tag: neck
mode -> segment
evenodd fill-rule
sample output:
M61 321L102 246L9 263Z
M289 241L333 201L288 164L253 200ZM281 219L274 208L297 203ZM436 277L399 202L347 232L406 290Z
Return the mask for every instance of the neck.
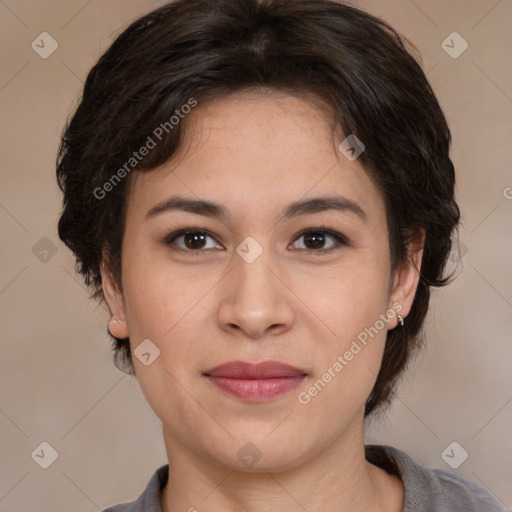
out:
M169 479L162 496L161 503L163 512L189 511L216 512L220 510L231 512L243 510L247 512L295 512L301 509L310 512L330 511L345 512L355 512L371 510L375 512L401 512L403 504L403 486L400 479L367 462L364 455L364 433L362 425L351 437L336 440L310 459L305 456L303 462L295 465L291 469L277 470L273 468L256 472L241 471L223 466L212 460L200 456L183 445L164 427L164 440L169 461Z

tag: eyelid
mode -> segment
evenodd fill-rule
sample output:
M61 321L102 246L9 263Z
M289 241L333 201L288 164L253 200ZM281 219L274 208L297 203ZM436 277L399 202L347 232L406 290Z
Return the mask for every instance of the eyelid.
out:
M166 235L163 241L165 245L170 245L178 238L183 235L191 233L205 235L210 237L215 240L217 244L221 244L220 243L215 235L209 231L203 228L195 227L188 227L190 228L185 228L174 231L170 234ZM204 252L204 250L190 250L178 248L177 250L190 253L194 252L198 253L200 252Z
M307 228L298 233L294 238L294 242L298 239L307 234L313 233L314 234L319 233L324 234L330 236L335 239L337 243L332 247L325 249L310 250L304 249L300 249L312 253L326 253L331 252L337 249L341 246L346 246L350 245L349 241L347 237L335 230L323 227L311 228Z
M327 249L298 249L312 253L321 253L319 254L330 252L342 246L350 245L350 243L346 236L334 230L323 227L308 227L296 234L293 239L293 243L303 236L312 233L316 234L321 233L330 236L335 239L337 243L334 246ZM205 235L210 237L215 240L216 243L220 245L216 235L215 235L206 229L197 227L189 227L174 231L164 237L163 243L170 246L178 237L191 233ZM174 250L190 253L200 253L206 251L203 249L194 250L178 248Z

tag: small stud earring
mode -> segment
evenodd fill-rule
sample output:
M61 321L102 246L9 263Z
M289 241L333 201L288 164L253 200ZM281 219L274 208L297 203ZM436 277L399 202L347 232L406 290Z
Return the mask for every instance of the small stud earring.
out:
M114 317L112 317L109 321L109 327L111 327L120 322L120 320L119 320Z
M404 321L403 317L399 314L397 315L398 319L398 320L401 326L403 327L404 323Z

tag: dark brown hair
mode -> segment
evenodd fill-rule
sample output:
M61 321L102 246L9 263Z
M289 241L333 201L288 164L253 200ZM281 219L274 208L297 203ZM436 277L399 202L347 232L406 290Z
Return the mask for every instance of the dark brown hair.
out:
M430 288L447 285L452 276L443 277L460 213L454 198L455 175L449 155L451 136L445 117L420 65L404 46L404 40L387 23L351 6L328 0L176 0L135 21L117 37L87 76L80 104L64 129L57 159L57 179L65 198L58 227L60 239L75 253L78 269L96 299L104 300L100 271L102 258L121 290L121 249L125 219L125 207L131 167L137 172L148 171L168 161L180 146L187 123L169 119L186 111L183 106L251 88L267 88L297 94L308 94L327 102L345 135L354 134L366 147L359 160L385 198L392 271L409 257L410 243L420 228L426 232L419 284L412 307L404 326L388 331L381 369L366 405L365 416L390 400L396 382L414 351L421 345L421 328L429 306ZM113 338L115 366L131 375L135 373L128 339ZM146 144L157 127L162 127L158 144L135 166L126 166L136 150Z

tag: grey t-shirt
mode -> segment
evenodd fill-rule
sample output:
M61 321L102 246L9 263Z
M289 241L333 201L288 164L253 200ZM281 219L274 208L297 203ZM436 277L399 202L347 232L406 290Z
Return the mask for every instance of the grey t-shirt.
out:
M512 510L502 505L492 497L490 493L477 485L464 479L456 474L442 469L431 469L423 466L414 461L409 455L393 447L377 445L369 445L367 449L367 459L390 472L399 474L403 482L405 491L403 512L508 512ZM153 475L142 494L133 502L117 504L101 512L162 512L160 505L161 492L167 482L169 465L167 464L158 468Z

